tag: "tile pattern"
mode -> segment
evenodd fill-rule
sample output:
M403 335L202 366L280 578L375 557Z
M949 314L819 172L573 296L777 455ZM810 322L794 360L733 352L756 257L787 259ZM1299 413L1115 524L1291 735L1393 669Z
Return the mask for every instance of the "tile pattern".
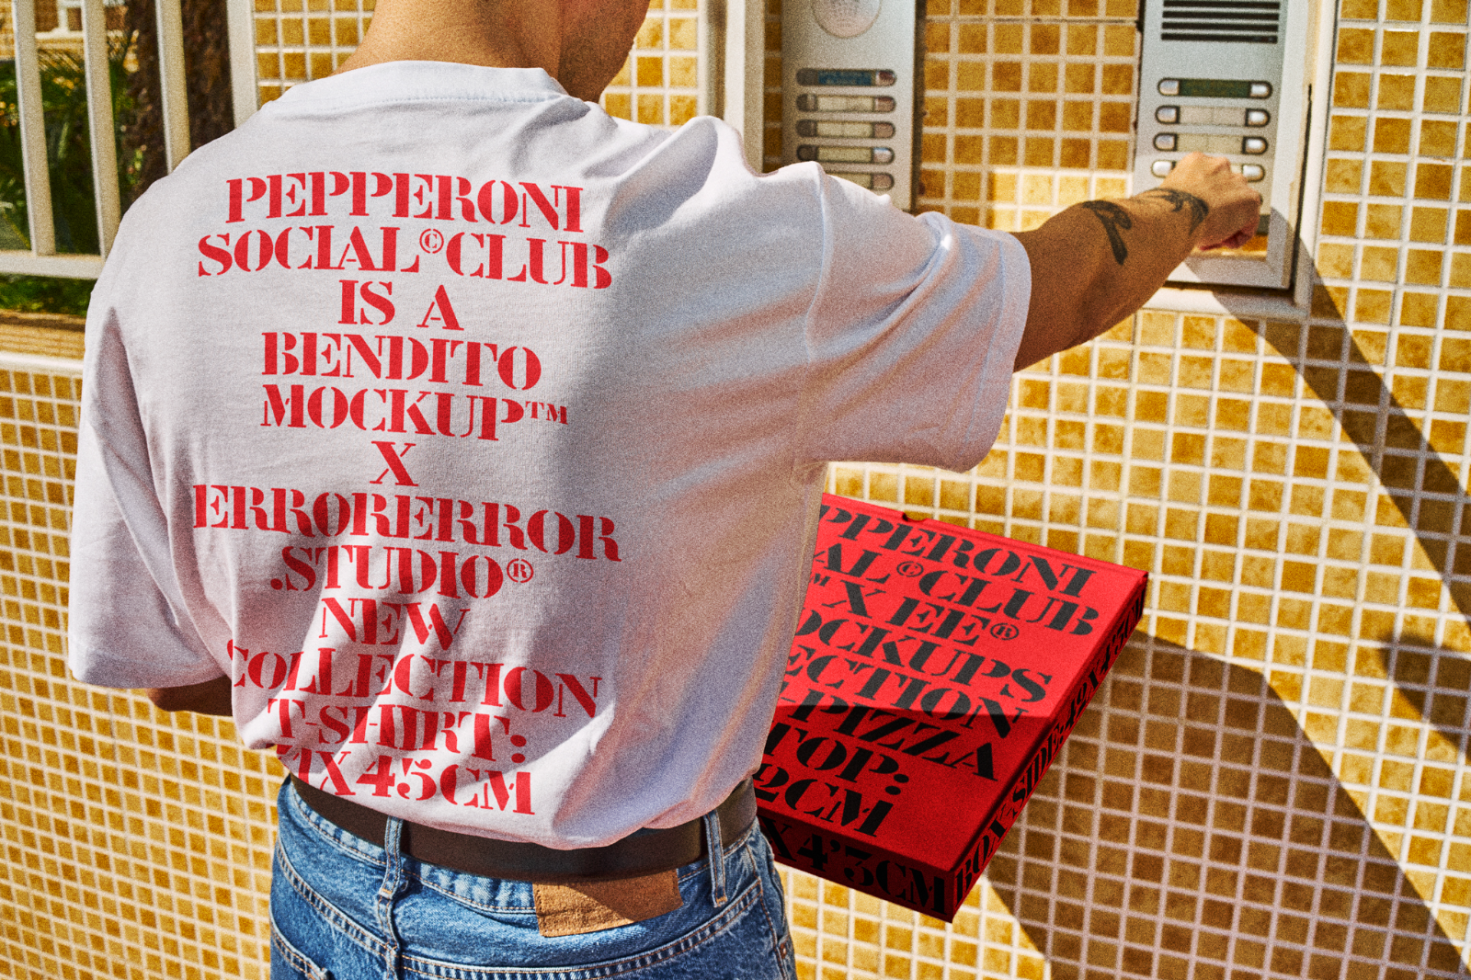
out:
M1467 774L1467 691L1471 686L1466 619L1425 548L1471 543L1436 521L1420 534L1407 518L1439 501L1425 492L1398 507L1362 451L1303 379L1315 367L1302 351L1312 325L1262 323L1148 311L1099 341L1018 376L998 446L975 472L954 474L914 467L843 464L833 469L832 489L929 516L1151 570L1151 602L1139 637L1269 685L1233 710L1272 713L1277 726L1294 737L1296 762L1264 784L1261 769L1225 783L1206 766L1190 789L1206 826L1191 829L1192 848L1227 830L1219 814L1239 793L1271 790L1273 800L1299 800L1314 813L1329 805L1360 815L1352 855L1367 846L1412 898L1413 915L1435 919L1437 962L1466 945L1471 863L1471 782ZM1141 762L1103 770L1129 786L1151 771L1184 772L1198 742L1219 767L1222 737L1164 730ZM1179 801L1147 793L1094 826L1091 848L1120 847L1138 839L1138 813L1168 822ZM1064 754L1055 767L1059 781L1095 780L1101 763L1123 751L1113 736L1119 678L1102 694L1098 723L1110 726L1106 751ZM1096 866L1097 857L1059 851L1030 886L1018 887L1016 913L1048 900L1065 870ZM1087 943L1046 943L1053 977L1094 964L1108 941L1090 927ZM1109 976L1197 975L1120 958ZM1343 840L1331 836L1313 859L1318 868L1344 861ZM1013 835L1017 847L1051 811L1033 804ZM996 886L1020 880L1000 862L987 875ZM1205 902L1194 871L1179 901ZM1238 968L1257 954L1231 945L1226 963ZM1156 723L1156 700L1135 694L1132 703L1147 705L1145 727ZM1307 924L1327 937L1339 929L1320 917ZM1240 900L1214 908L1228 923ZM1253 740L1236 744L1250 766ZM1251 866L1281 884L1281 870ZM1220 922L1190 919L1194 933ZM1313 956L1329 956L1331 945L1310 947ZM1153 929L1166 929L1170 917L1158 914ZM1384 411L1385 429L1403 416ZM1453 470L1465 480L1464 453ZM1183 695L1164 694L1166 709Z
M288 88L299 83L328 76L355 50L370 22L376 0L255 0L257 79L262 104L280 96Z
M1253 696L1229 699L1226 733L1187 728L1174 734L1154 708L1155 673L1144 688L1117 676L1094 719L1110 736L1100 749L1078 736L1012 837L1018 864L997 860L988 877L1034 944L1046 950L1050 976L1373 975L1464 976L1471 891L1471 781L1467 775L1467 691L1471 681L1471 527L1464 508L1471 461L1466 440L1471 346L1460 340L1471 258L1458 253L1456 205L1464 201L1466 4L1364 2L1341 10L1313 309L1289 322L1147 310L1098 341L1019 374L997 449L971 474L853 463L833 468L833 489L927 515L1151 570L1153 594L1140 637L1146 648L1227 670L1235 685L1266 680ZM979 217L952 194L924 203L999 228L1029 228L1072 199L1126 192L1126 174L1070 174L1054 162L997 175ZM1259 737L1233 744L1245 768L1228 774L1225 735L1241 711L1267 716L1290 747ZM1232 810L1241 799L1281 811L1262 820L1292 837L1289 847L1232 839L1258 818ZM1160 843L1145 863L1173 887L1135 909L1141 833ZM926 117L927 164L961 135L953 108ZM1056 789L1096 781L1101 768L1105 788L1072 815ZM1273 920L1272 903L1290 894L1301 921ZM1200 700L1195 683L1163 698L1166 707ZM1081 840L1053 836L1070 819L1087 828ZM1241 857L1235 870L1214 860L1218 846ZM1130 698L1141 719L1121 716L1120 689ZM1324 892L1316 883L1323 874L1352 893ZM1198 823L1178 819L1182 790ZM1133 794L1125 806L1109 806L1109 790ZM1207 856L1176 871L1176 853ZM988 28L1002 22L994 10L975 12ZM931 968L913 956L916 977Z
M261 101L271 101L294 84L330 75L355 49L369 25L376 0L255 0L257 69ZM695 115L698 90L696 0L651 0L649 13L635 43L634 52L603 98L604 107L613 115L655 125L680 125Z
M1086 715L964 909L951 926L803 876L792 882L793 922L804 975L831 980L850 977L948 978L1275 977L1464 977L1458 951L1283 703L1258 671L1141 635L1126 649L1093 710Z
M1153 585L1146 622L953 926L793 873L785 874L802 978L1416 978L1466 976L1471 903L1471 629L1471 525L1465 488L1471 477L1471 233L1465 0L1342 0L1336 60L1312 311L1281 322L1147 310L1096 342L1019 374L996 450L972 473L855 463L833 467L832 489L913 512L1149 569ZM274 762L236 748L228 723L161 716L137 696L82 688L67 680L60 658L76 372L34 355L77 356L75 333L3 326L0 347L23 352L0 363L1 597L6 635L0 647L0 908L0 977L262 977ZM923 206L996 228L1029 228L1072 201L1127 193L1128 130L1115 119L1133 92L1133 0L929 0ZM694 0L655 0L633 57L606 99L613 113L667 125L689 118L695 91ZM330 70L360 34L372 2L260 0L262 95ZM779 101L768 87L767 163L780 157ZM780 0L768 2L768 46L779 39ZM767 84L781 77L775 50L768 54Z
M1132 0L1070 0L1064 12L1060 0L991 0L987 3L942 0L929 5L926 29L926 112L924 122L921 210L942 210L957 220L1011 231L1035 227L1060 207L1097 197L1120 196L1126 187L1137 60L1136 3Z
M697 0L651 0L649 11L628 62L606 91L602 103L611 115L653 125L678 126L697 115L698 78Z
M198 716L163 716L138 695L90 688L71 681L64 664L68 513L75 464L79 362L80 335L73 331L0 325L0 345L22 353L0 353L0 605L5 638L0 644L0 894L0 977L266 977L265 899L269 880L272 790L281 777L274 761L240 748L230 722Z
M1042 949L1051 976L1382 976L1464 976L1471 891L1471 782L1467 776L1467 692L1471 674L1467 418L1471 347L1461 339L1471 259L1458 253L1456 204L1471 199L1465 174L1465 3L1365 3L1342 7L1315 297L1311 312L1286 322L1146 310L1101 339L1019 375L997 449L969 475L908 466L834 465L832 489L929 516L1149 569L1153 588L1140 642L1266 685L1229 710L1267 716L1292 744L1235 740L1246 769L1222 771L1225 731L1163 729L1151 695L1119 677L1099 699L1107 749L1090 749L1080 733L1011 837L1018 863L997 859L979 895L982 920L930 934L931 952L896 952L886 935L850 927L846 962L858 976L978 976L963 962L933 956L963 935L982 943L980 976L1042 976L1031 951ZM1133 11L957 3L930 3L924 206L996 228L1031 228L1068 202L1127 193L1129 175L1108 165L1106 126L1091 131L1091 171L1073 172L1062 154L1065 126L1039 136L1028 127L1034 102L1052 97L1053 65L1075 26L1131 20ZM1263 823L1316 845L1306 851L1230 838L1257 818L1230 811L1242 794L1253 805L1293 803ZM838 976L835 943L813 910L803 966L810 976ZM1071 812L1055 787L1094 782L1100 769L1134 791L1126 806L1109 804L1108 787ZM1176 889L1134 906L1141 860ZM1037 140L1034 160L981 156L1015 138ZM1115 719L1125 732L1156 729L1132 762L1114 734ZM1176 871L1171 853L1216 853L1222 847L1240 867L1207 859ZM1271 903L1289 895L1310 912L1296 921L1274 921ZM1118 718L1120 687L1148 709L1143 721ZM1120 74L1117 88L1090 93L1099 122L1113 94L1129 95ZM1183 789L1201 823L1172 821ZM1330 870L1352 894L1308 888ZM1172 796L1150 790L1150 773L1173 775ZM988 912L998 895L1013 920L993 926ZM1092 829L1076 840L1054 835L1068 821ZM1147 858L1136 851L1142 833L1162 843ZM1103 79L1112 55L1103 43L1093 56ZM1196 683L1164 705L1200 700ZM1295 762L1267 773L1267 757Z

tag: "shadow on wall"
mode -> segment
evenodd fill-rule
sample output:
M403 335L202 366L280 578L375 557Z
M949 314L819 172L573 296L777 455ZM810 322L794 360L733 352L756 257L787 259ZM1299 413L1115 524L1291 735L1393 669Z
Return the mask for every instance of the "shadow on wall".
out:
M1355 337L1342 311L1322 285L1314 289L1311 324L1262 321L1243 311L1236 316L1288 360L1362 453L1405 523L1411 529L1434 566L1440 570L1456 608L1471 626L1471 583L1450 577L1471 575L1471 496L1385 381L1382 371L1387 364L1422 369L1435 369L1431 337L1399 336L1394 347L1372 361ZM1442 348L1441 363L1463 372L1471 350ZM1424 380L1410 379L1404 393L1424 403L1431 397ZM1449 397L1439 409L1462 414L1467 408ZM1375 563L1400 563L1394 555L1374 554ZM1310 266L1297 272L1321 282L1316 270ZM1230 311L1234 296L1224 293L1216 295ZM1302 469L1312 469L1314 461L1305 459ZM1322 477L1331 480L1324 459ZM1369 520L1382 525L1385 518L1377 516ZM1465 345L1466 341L1448 340L1443 343Z
M1136 636L989 868L988 878L1036 948L1046 955L1054 980L1134 977L1203 980L1421 980L1470 976L1454 946L1359 809L1263 675L1160 640Z
M1387 383L1382 372L1389 365L1428 371L1441 367L1466 373L1471 346L1443 347L1439 364L1435 363L1432 337L1405 335L1371 361L1315 268L1310 264L1297 273L1313 276L1312 324L1261 321L1241 311L1237 317L1288 360L1358 448L1404 522L1441 576L1442 584L1464 621L1471 623L1471 495ZM1378 636L1377 665L1356 664L1353 672L1389 678L1420 717L1435 726L1463 760L1471 757L1467 696L1471 688L1471 662L1411 629L1399 635L1387 631ZM1422 407L1460 414L1467 410L1463 395L1430 392L1423 379L1411 378L1403 390ZM1387 536L1371 545L1374 563L1401 566L1404 555L1379 551L1393 544ZM1410 597L1426 616L1434 615L1439 596ZM1234 296L1225 292L1217 297L1230 310ZM1385 526L1387 515L1375 515L1371 523ZM1371 600L1397 602L1399 597L1369 596ZM1324 463L1322 478L1333 480Z
M1407 634L1397 637L1385 637L1374 651L1380 675L1393 681L1397 692L1420 719L1434 726L1460 760L1471 760L1471 717L1467 717L1471 699L1471 662L1462 655L1436 646L1432 639ZM1440 795L1451 796L1448 783ZM1355 674L1368 672L1356 668Z

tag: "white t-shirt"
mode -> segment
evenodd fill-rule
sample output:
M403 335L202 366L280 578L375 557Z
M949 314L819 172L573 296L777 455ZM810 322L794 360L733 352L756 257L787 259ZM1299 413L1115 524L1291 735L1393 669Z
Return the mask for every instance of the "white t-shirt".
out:
M89 310L71 570L70 666L82 680L115 687L179 687L229 675L239 736L316 785L387 813L450 830L561 847L602 846L642 827L669 827L709 811L758 763L804 590L826 460L906 461L966 470L986 453L1001 422L1031 285L1027 257L1015 239L926 215L917 219L807 163L758 177L743 162L738 135L709 117L670 133L618 120L566 94L543 71L395 62L296 87L230 135L198 151L129 210Z

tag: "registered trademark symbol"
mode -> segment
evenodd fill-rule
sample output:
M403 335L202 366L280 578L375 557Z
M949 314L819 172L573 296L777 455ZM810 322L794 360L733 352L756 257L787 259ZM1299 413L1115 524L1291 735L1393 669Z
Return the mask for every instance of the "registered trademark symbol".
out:
M998 640L1007 641L1014 639L1019 635L1019 631L1017 627L1008 623L997 623L990 627L989 633Z
M426 254L437 254L444 246L444 237L438 230L430 228L421 233L419 240L421 248Z
M925 568L922 563L915 561L904 561L897 566L897 571L902 575L908 577L916 577L924 573Z
M533 578L534 570L530 562L521 558L517 558L508 563L506 571L508 577L513 581L519 583L524 583L529 581Z

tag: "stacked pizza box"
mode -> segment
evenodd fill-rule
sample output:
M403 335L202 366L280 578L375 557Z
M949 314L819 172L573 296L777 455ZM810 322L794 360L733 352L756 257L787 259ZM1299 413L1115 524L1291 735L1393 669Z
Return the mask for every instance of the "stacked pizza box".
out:
M761 822L779 861L940 919L952 919L1086 707L1142 615L1147 575L1136 570L933 521L912 521L896 510L825 495L811 577L762 765L755 778Z

